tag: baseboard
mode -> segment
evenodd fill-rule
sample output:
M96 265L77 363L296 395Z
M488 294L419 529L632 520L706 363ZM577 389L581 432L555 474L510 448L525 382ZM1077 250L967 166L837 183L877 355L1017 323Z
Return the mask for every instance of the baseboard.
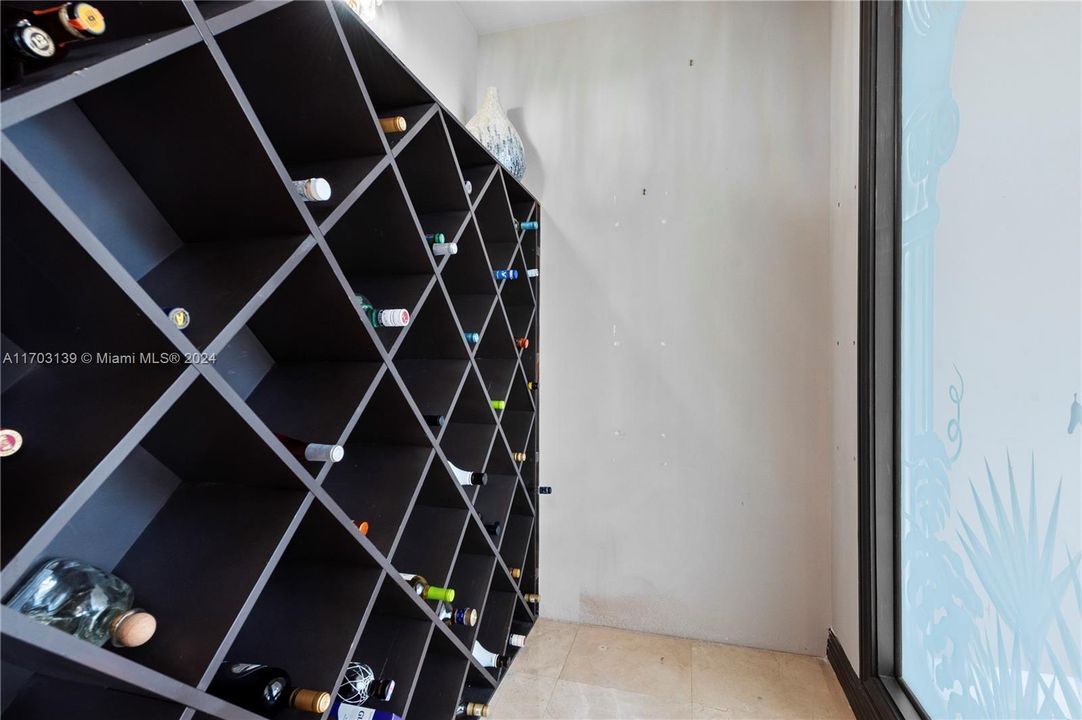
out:
M877 720L878 716L875 711L873 703L841 644L832 630L828 630L827 649L827 658L843 690L857 720Z

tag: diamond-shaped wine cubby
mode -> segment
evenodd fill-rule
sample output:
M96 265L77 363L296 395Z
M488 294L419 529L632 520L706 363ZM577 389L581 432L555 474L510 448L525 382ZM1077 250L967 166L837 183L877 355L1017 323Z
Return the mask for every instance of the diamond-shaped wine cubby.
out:
M451 410L469 364L467 347L462 331L448 305L441 289L437 285L425 300L424 304L411 323L394 357L394 365L403 380L420 412L429 420L435 434L439 433Z
M395 582L384 582L361 634L351 661L365 665L371 670L376 680L393 680L395 684L391 697L387 700L371 696L362 702L355 687L345 687L345 696L376 711L391 712L403 717L415 691L415 685L434 627L422 609L408 597L408 592ZM416 692L425 693L427 688L416 688Z
M474 222L469 221L457 242L458 251L441 269L440 274L451 300L452 306L464 331L466 339L471 348L475 348L486 330L495 303L496 285L481 241Z
M7 136L111 254L163 309L183 307L191 318L184 334L198 347L205 348L303 241L309 229L206 47L196 45L7 129ZM187 81L191 76L203 79L198 85Z
M96 0L109 30L95 41L72 45L66 58L1 91L0 349L5 355L0 382L0 597L7 598L49 557L72 557L97 566L131 585L136 605L157 617L157 634L137 648L101 647L1 604L0 712L14 720L44 720L60 714L87 720L252 720L214 679L222 670L249 663L285 670L291 686L339 694L354 662L396 685L391 697L360 702L411 720L453 717L459 700L488 702L503 672L474 651L475 640L512 659L506 632L528 633L538 611L519 592L537 592L537 397L523 387L536 376L537 283L522 276L536 264L539 232L514 225L542 214L535 200L416 79L342 0L199 0L147 2ZM456 591L453 601L424 600L401 572ZM13 0L4 6L45 8L46 2ZM292 180L326 179L331 195L319 181L298 190ZM517 272L517 282L496 279L496 270ZM514 330L531 340L525 351L516 347ZM302 720L303 711L290 708L280 719Z
M295 686L334 694L336 679L341 676L359 631L368 615L383 577L379 564L364 550L355 527L344 524L317 501L310 505L233 642L224 654L232 663L253 660L275 667L287 668Z
M483 471L496 430L496 422L491 404L485 393L475 370L471 367L440 441L441 448L448 459L456 468L467 473L474 473ZM472 486L466 486L468 494L473 490Z
M304 501L307 488L215 389L203 379L197 380L140 441L42 552L35 566L53 557L71 557L114 572L135 588L137 605L157 617L157 629L152 639L139 647L111 650L193 686L203 677L265 569Z
M406 516L419 489L421 480L434 456L431 444L419 419L393 377L386 373L363 410L362 414L343 444L345 453L343 460L333 465L322 486L352 520L358 523L367 523L367 537L384 555L390 555L398 539Z
M488 255L493 271L511 269L518 241L503 182L502 175L498 174L490 183L479 201L475 210L475 215Z
M5 166L3 172L2 251L0 255L2 302L2 426L20 432L24 442L18 452L3 459L2 507L3 559L5 564L85 479L87 475L151 407L184 370L183 363L157 362L177 349L155 325Z
M367 298L375 310L402 309L416 316L421 300L433 284L434 265L394 169L388 166L327 234L327 241L354 294ZM402 331L401 327L381 326L376 330L385 348L391 353Z
M431 586L447 587L453 563L462 539L468 514L462 496L455 488L453 479L442 463L433 462L426 474L416 501L406 522L402 537L393 555L393 565L399 572L412 576L423 576ZM436 608L439 603L435 600L428 600L431 607Z
M456 165L441 114L435 114L426 122L398 155L396 161L410 199L426 238L443 239L447 243L455 242L469 217L469 204L462 178ZM455 262L456 256L447 256L449 262Z
M329 183L330 199L322 200L317 188L310 185L306 207L320 223L344 201L355 199L355 191L386 154L377 124L341 42L331 9L323 2L298 2L282 6L216 36L218 42L272 144L295 182L320 177ZM342 122L347 117L358 121Z
M451 574L450 585L455 591L455 599L453 605L458 614L451 619L451 630L467 648L472 648L479 624L479 618L484 616L487 595L496 561L490 547L483 536L483 531L471 522L467 526L462 543ZM478 623L468 624L474 614L475 610Z
M322 248L317 245L236 333L219 355L214 368L251 407L272 432L282 436L282 442L291 448L300 443L337 444L383 364L356 305L331 269ZM314 476L320 473L325 462L297 457Z

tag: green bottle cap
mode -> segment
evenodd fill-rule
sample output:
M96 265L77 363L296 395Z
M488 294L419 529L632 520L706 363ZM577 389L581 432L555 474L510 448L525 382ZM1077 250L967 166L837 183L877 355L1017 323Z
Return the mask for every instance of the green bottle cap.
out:
M494 400L490 402L494 410L503 410L505 407L505 401L501 400Z
M454 601L455 593L454 589L448 588L443 588L429 585L425 590L424 595L424 599L450 603Z

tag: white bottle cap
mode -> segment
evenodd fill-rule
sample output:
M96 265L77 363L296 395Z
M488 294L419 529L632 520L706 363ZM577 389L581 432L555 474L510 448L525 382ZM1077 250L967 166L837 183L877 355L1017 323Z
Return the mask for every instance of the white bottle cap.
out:
M450 243L436 244L432 246L432 251L434 255L439 256L456 254L458 249L457 243Z
M534 277L538 277L539 275L539 269L528 269L527 272L527 276L532 278Z
M519 634L511 634L509 640L509 645L516 647L524 647L526 640L526 636Z
M409 311L405 309L387 309L379 311L378 317L381 326L390 327L404 327L408 324L410 317Z
M467 194L472 194L473 188L472 183L470 180L466 180L464 184L464 187Z
M325 201L330 199L331 195L331 187L328 181L323 178L310 178L305 180L294 180L293 183L299 194L307 201Z
M341 445L318 444L313 443L308 445L305 450L305 458L310 461L321 462L338 462L344 458L344 449Z

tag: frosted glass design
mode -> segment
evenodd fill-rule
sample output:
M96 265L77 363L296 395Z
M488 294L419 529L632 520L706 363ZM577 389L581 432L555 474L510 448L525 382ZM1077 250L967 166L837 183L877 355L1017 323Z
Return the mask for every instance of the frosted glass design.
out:
M901 156L902 256L900 417L901 631L902 678L932 718L1082 718L1082 583L1079 576L1082 553L1082 405L1082 249L1080 159L1080 7L1078 3L973 3L908 1L903 4Z

